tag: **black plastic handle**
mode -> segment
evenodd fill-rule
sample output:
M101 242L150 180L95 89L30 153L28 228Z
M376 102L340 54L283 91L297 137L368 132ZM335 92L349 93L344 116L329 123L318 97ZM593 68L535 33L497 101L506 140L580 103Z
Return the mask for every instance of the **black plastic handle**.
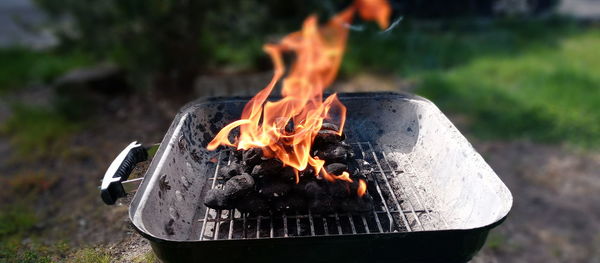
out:
M104 202L109 205L115 204L117 199L126 195L126 193L123 187L122 182L128 179L129 176L137 163L144 161L148 159L148 152L142 145L134 141L127 146L115 159L110 165L103 178L101 188L101 197Z

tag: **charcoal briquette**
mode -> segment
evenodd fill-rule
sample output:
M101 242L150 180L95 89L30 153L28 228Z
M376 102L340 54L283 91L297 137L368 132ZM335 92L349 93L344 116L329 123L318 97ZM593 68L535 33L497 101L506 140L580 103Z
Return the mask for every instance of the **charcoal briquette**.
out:
M254 176L259 175L263 175L267 176L276 175L281 173L284 167L282 162L276 159L267 159L254 166L251 173Z
M322 122L321 130L326 130L337 131L335 132L339 131L339 127L336 125L331 123L325 122L323 124Z
M226 196L225 192L221 189L210 189L207 193L204 200L204 204L208 207L215 209L229 209L233 208L231 200Z
M346 164L340 163L331 163L326 166L326 171L331 174L337 175L341 175L344 171L348 171L348 167Z
M353 157L354 155L350 146L341 143L339 144L332 144L328 145L323 149L317 150L315 154L319 159L324 160L329 163L339 162L342 163L346 163L348 159Z
M327 193L327 191L316 182L313 181L306 184L305 189L308 202L308 207L313 213L320 214L324 214L333 213L335 210L334 200L332 196Z
M263 183L259 191L258 192L263 196L268 198L279 197L285 196L291 189L292 185L289 183L278 181L268 181L267 183Z
M295 183L296 179L296 173L294 168L289 166L285 167L284 167L280 173L281 180L284 182ZM299 175L300 177L300 174Z
M298 194L291 194L286 197L275 199L272 207L273 211L278 212L306 211L307 207L306 200L302 195Z
M315 137L313 144L313 148L318 149L318 148L322 148L329 144L333 144L338 143L342 141L342 137L335 131L329 130L320 130Z
M253 166L258 164L262 162L263 152L261 148L252 148L247 150L243 153L243 161L246 166Z
M235 176L229 179L225 184L223 188L224 193L226 197L232 200L236 199L237 197L241 196L254 189L254 185L255 183L253 177L246 173L244 173L241 175Z
M336 212L334 199L331 196L327 195L322 195L320 198L311 200L309 202L308 208L310 209L312 213L317 214L330 214Z
M233 150L233 161L237 162L241 162L243 159L243 155L244 151L240 150Z
M231 163L230 165L221 167L219 170L219 172L220 176L224 178L226 180L230 179L232 177L242 174L243 170L242 166L240 164L236 163Z
M336 200L341 200L349 197L350 191L350 183L345 181L341 181L337 181L328 183L327 186L328 193Z
M267 200L259 195L255 192L250 192L243 196L237 201L235 205L238 210L243 213L252 213L259 214L263 213L268 212L270 208Z
M373 210L373 201L370 195L366 194L362 197L357 196L353 198L349 198L345 199L341 202L340 209L341 210L346 212L355 213L361 213L368 212L372 210Z

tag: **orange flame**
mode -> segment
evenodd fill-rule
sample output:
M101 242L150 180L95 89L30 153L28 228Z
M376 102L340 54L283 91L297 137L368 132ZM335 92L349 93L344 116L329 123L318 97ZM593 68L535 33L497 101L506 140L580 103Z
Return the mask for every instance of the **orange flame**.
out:
M366 182L362 179L359 179L359 183L357 192L358 196L362 197L366 192L367 188Z
M340 180L352 183L353 181L350 177L349 173L345 171L340 175L339 176L335 175L325 172L325 169L322 169L321 172L324 178L328 181L332 182L336 180Z
M328 180L343 180L352 182L347 171L338 176L328 174L323 167L325 161L310 156L310 149L313 141L325 120L332 122L336 121L341 135L345 122L346 108L338 99L336 93L323 100L323 92L334 80L340 66L348 35L348 27L357 11L364 20L376 20L382 28L387 27L391 10L386 0L356 0L353 4L332 18L325 26L319 27L316 15L309 16L304 22L302 30L287 35L278 44L264 44L263 49L271 57L275 70L271 82L248 102L243 109L241 119L231 123L224 127L207 146L207 150L214 150L220 145L231 146L239 149L262 148L265 156L278 158L286 165L296 169L296 183L299 179L297 171L303 171L309 165L313 167L316 173L320 173ZM275 101L266 101L285 72L282 55L285 51L294 53L296 60L288 74L282 82L282 99ZM228 138L231 130L240 127L239 137L233 143ZM290 124L294 125L292 130L286 129ZM337 121L332 117L337 115Z

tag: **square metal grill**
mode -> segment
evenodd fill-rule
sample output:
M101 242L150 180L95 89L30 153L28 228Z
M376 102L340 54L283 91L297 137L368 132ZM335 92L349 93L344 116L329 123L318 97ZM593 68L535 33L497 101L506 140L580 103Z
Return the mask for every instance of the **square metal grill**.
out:
M308 236L345 235L369 233L384 233L438 230L447 227L447 223L438 211L433 210L433 200L427 198L427 189L415 183L414 177L418 176L419 172L414 169L411 164L410 156L401 154L401 158L391 158L389 153L382 151L376 151L374 146L369 142L351 143L355 154L356 158L364 159L372 165L374 169L369 179L374 181L375 189L369 189L369 193L372 197L374 202L374 209L371 213L357 214L339 214L317 215L307 211L298 211L291 213L252 216L246 213L242 213L235 209L225 210L206 209L202 218L197 220L200 228L198 240L251 239L283 237ZM219 166L231 164L232 150L224 150L219 152L214 170L214 175L210 179L211 188L219 188L223 186L224 180L218 176ZM398 157L398 152L393 154Z

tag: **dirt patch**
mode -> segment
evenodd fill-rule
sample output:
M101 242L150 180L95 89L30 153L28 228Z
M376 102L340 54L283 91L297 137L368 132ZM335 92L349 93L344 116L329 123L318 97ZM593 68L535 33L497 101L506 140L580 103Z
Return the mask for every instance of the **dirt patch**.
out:
M600 262L600 222L600 184L600 154L578 152L565 147L542 145L519 141L521 142L482 142L473 144L512 191L514 199L513 207L506 221L491 233L486 246L473 262Z

